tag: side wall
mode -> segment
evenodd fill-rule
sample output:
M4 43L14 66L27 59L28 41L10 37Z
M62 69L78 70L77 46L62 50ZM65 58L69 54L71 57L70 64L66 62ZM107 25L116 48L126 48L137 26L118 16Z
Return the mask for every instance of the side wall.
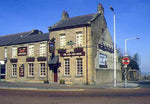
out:
M110 52L113 50L113 42L110 34L107 27L106 21L103 15L101 15L97 17L92 23L92 37L91 35L93 46L92 44L93 49L91 54L93 58L92 60L93 60L94 78L94 82L97 83L111 83L113 80L113 52ZM104 67L100 66L99 59L100 61L100 54L104 55L108 59L104 59L107 61L105 61L106 67ZM121 81L121 69L119 64L117 59L117 81ZM103 47L104 48L100 48L99 45L100 43ZM107 49L110 49L111 51L107 51ZM104 47L107 48L105 51Z

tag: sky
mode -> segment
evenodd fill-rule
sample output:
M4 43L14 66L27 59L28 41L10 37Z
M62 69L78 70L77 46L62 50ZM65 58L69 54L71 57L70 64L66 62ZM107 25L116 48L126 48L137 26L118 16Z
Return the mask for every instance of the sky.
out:
M113 13L109 8L111 5L114 9L116 17L116 41L117 47L122 49L123 53L124 52L125 44L125 39L133 38L135 37L139 37L140 39L139 40L135 39L127 41L127 53L132 56L136 53L140 54L141 62L140 66L141 72L150 72L150 63L149 65L150 59L150 44L150 35L149 37L150 31L150 11L149 13L150 7L150 0L0 0L0 36L18 33L30 31L34 29L37 29L43 31L44 33L48 32L48 27L51 26L57 22L61 19L61 15L63 10L68 11L69 15L69 17L71 17L95 13L97 12L97 9L98 3L102 3L104 8L104 13L109 31L113 40Z

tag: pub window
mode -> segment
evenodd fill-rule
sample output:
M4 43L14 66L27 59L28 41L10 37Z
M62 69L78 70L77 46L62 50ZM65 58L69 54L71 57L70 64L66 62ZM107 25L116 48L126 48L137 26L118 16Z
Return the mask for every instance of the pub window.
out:
M34 74L34 64L33 63L29 63L28 66L28 76L33 76Z
M46 43L40 43L40 56L46 56Z
M12 64L12 77L17 77L17 64Z
M7 47L5 47L5 58L7 58Z
M65 40L65 34L61 34L60 37L60 48L65 48L65 42L66 38Z
M34 45L29 45L29 49L28 53L29 51L28 55L31 57L35 56L34 55Z
M81 47L82 45L82 32L76 32L76 45L77 47Z
M46 73L45 67L45 63L40 63L39 70L40 68L40 77L45 77Z
M17 56L17 47L12 47L12 58L16 58Z
M83 74L83 65L82 58L77 58L76 61L76 75L78 76L82 76Z
M69 59L65 59L64 62L65 67L64 68L64 74L65 76L69 76L70 74L70 60Z

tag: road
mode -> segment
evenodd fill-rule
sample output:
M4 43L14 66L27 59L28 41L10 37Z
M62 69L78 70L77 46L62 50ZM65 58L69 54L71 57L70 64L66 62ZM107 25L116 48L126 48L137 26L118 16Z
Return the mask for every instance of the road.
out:
M149 104L150 102L150 88L125 89L121 88L113 88L111 89L87 89L76 91L51 91L33 90L16 90L0 89L0 104Z

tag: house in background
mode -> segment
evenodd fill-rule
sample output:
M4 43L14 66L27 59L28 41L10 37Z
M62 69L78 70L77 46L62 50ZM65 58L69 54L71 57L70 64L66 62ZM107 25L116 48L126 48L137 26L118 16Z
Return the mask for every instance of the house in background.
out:
M53 48L52 47L53 50L49 56L52 56L49 61L48 63L50 67L50 70L52 70L52 74L50 75L51 79L53 79L54 82L58 82L59 80L63 80L67 83L80 84L93 84L112 83L113 81L113 71L114 73L113 66L113 42L108 30L106 21L104 15L104 9L102 5L103 4L99 4L97 9L97 13L85 15L74 17L69 18L69 16L68 12L64 11L63 11L62 15L62 19L59 21L54 25L50 27L49 26L50 40L53 40L52 44ZM121 80L121 69L117 59L117 81L120 82Z
M42 82L48 78L47 71L48 70L47 61L49 45L48 43L49 39L49 35L48 33L44 33L44 35L41 31L35 30L32 31L21 33L11 35L1 36L0 39L0 54L1 52L0 59L1 60L0 62L3 63L3 68L1 68L1 76L1 80L9 81L14 82Z

